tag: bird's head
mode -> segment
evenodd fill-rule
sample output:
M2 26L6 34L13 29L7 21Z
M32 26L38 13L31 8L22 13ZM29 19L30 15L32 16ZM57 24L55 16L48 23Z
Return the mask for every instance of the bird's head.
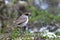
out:
M31 16L31 11L27 11L23 14L27 16Z

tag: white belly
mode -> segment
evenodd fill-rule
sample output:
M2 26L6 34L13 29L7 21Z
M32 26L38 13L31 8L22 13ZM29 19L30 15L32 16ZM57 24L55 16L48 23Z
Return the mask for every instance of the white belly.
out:
M27 25L28 21L28 16L26 22L23 23L17 26L23 27Z
M21 25L22 27L27 25L28 21L28 20L22 24Z

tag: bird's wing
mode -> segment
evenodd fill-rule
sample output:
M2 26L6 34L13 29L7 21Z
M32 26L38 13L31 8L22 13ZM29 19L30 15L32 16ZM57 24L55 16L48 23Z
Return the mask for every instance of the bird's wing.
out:
M27 19L26 17L19 17L15 22L16 24L20 24L24 23Z

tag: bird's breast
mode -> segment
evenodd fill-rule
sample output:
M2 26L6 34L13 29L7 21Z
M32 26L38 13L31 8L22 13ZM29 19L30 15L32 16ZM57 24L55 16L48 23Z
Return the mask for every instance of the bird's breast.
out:
M29 20L27 16L27 20L23 23L19 25L22 27L26 26Z

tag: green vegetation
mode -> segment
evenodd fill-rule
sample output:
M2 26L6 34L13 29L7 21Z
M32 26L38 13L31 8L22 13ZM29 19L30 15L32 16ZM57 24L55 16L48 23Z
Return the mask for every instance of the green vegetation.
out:
M39 10L33 6L29 7L28 9L32 11L31 18L30 17L30 22L37 20L41 21L41 23L44 22L45 23L49 23L54 22L52 23L57 23L60 17L60 16L56 15L52 14L54 13L51 14L46 11L42 10Z
M33 6L30 7L27 7L27 9L31 10L32 13L31 13L30 22L34 22L36 20L40 21L42 23L43 22L43 23L57 23L60 17L60 16L48 13L47 11L44 11L44 10L39 10ZM30 33L28 32L25 33L25 35L24 34L22 38L23 40L33 40L32 38L35 38L36 35L33 33L33 34ZM18 31L14 31L14 34L12 35L14 39L15 38L15 39L19 39L19 37L17 37L19 35L19 32ZM60 38L52 38L52 39L50 39L46 36L45 38L48 38L46 40L60 40ZM42 38L42 36L39 37L39 38ZM16 36L17 38L15 38ZM18 32L16 33L16 32ZM21 33L20 33L21 34ZM60 34L60 33L59 34ZM33 34L34 34L34 35ZM44 38L44 37L43 37ZM20 39L21 39L21 38Z
M31 15L29 19L29 23L33 23L34 21L37 21L40 22L42 24L42 23L49 24L51 23L51 24L59 23L60 20L60 15L55 15L53 13L49 13L46 10L39 10L39 9L37 9L36 7L33 6L26 7L26 9L27 9L31 11ZM45 36L43 37L43 36L42 37L40 32L38 33L36 32L36 33L30 33L31 32L25 31L25 33L22 33L17 28L12 31L12 34L11 34L12 36L11 37L12 37L12 40L19 40L22 39L22 40L34 40L34 38L36 38L37 37L42 39L42 38L47 40L60 40L60 38L56 38L54 37L54 38L49 38L49 36L51 34L47 35L47 33L45 33ZM11 23L13 23L14 20L14 17L17 17L18 15L15 15L19 13L17 11L16 14L14 14L15 12L14 11L10 11L11 14L8 17L10 17L10 20L7 21L7 23L4 22L4 29L2 30L2 32L0 31L0 35L6 32L6 29L5 28L8 25L8 26L13 25ZM60 36L60 31L56 33L56 36ZM14 2L15 4L16 0L13 0L12 4ZM6 20L2 20L2 21L6 21ZM55 34L50 36L54 36ZM13 10L12 8L11 10ZM3 15L6 16L6 15ZM12 22L10 23L10 22ZM7 24L5 25L5 24ZM4 13L4 12L3 12ZM40 24L39 24L40 25ZM34 26L35 27L35 26ZM44 31L45 31L45 30ZM42 33L43 34L43 33ZM5 40L5 39L4 40Z

